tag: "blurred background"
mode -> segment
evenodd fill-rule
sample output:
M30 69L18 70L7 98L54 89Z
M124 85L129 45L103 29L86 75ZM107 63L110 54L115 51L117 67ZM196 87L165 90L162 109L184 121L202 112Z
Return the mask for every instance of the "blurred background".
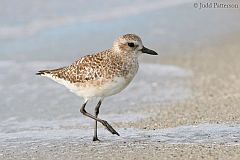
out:
M103 2L96 0L90 2L86 0L72 0L71 2L62 0L38 0L34 1L30 0L0 0L0 60L73 60L82 55L105 49L111 47L112 41L120 35L127 33L135 33L141 36L145 45L156 50L162 54L176 54L189 52L193 48L200 48L206 44L211 43L216 43L226 37L240 31L240 25L239 21L240 13L239 9L201 9L193 7L195 2L199 3L202 1L184 0L153 0L150 2L146 0L134 0L130 1L124 0L115 0L117 1L106 0ZM239 0L232 0L230 1L224 1L232 4L239 4ZM225 2L219 0L216 2Z

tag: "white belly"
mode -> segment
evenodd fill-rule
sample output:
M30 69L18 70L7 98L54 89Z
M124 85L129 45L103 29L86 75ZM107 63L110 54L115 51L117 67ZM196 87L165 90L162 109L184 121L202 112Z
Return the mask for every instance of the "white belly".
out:
M118 93L128 86L128 85L132 80L134 78L135 74L131 75L126 76L128 77L116 77L111 80L107 80L107 81L101 84L93 83L90 82L85 84L78 83L80 84L74 84L67 81L62 80L64 79L60 79L50 76L51 75L46 75L46 76L63 85L67 88L72 92L86 99L88 99L94 97L105 97L113 95Z
M128 85L131 81L133 77L128 79L126 79L123 77L116 77L112 80L104 83L105 84L99 85L88 85L85 87L74 87L68 88L73 92L77 94L77 95L85 98L100 97L105 97L113 95L118 93L128 86Z

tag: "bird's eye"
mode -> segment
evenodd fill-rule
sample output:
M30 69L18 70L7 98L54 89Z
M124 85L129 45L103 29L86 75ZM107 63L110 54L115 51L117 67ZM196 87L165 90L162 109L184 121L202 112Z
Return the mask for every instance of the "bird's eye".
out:
M134 47L134 43L128 43L129 48L130 47Z

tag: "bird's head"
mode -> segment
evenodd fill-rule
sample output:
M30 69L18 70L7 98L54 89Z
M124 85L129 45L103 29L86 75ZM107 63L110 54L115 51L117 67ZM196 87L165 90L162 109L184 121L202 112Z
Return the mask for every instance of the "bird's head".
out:
M114 52L121 53L134 54L139 55L143 53L144 53L152 55L159 55L154 51L149 49L143 46L142 41L140 37L134 34L126 34L119 37L114 41L113 46L112 48Z

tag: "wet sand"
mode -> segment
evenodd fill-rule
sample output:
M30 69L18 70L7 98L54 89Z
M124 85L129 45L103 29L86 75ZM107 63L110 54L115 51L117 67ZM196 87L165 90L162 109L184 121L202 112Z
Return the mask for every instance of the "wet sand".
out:
M113 124L122 136L118 137L108 134L102 134L102 142L92 142L90 136L77 135L74 130L74 135L69 135L69 137L48 139L40 141L25 140L21 143L21 139L5 144L1 142L0 159L226 159L240 159L240 153L239 129L240 119L240 73L240 52L239 39L235 38L231 38L211 46L206 46L206 48L198 48L188 52L195 52L194 54L188 53L174 55L162 56L160 60L155 60L156 63L176 65L185 69L192 71L193 75L185 80L191 89L192 96L182 101L166 102L148 106L146 105L140 107L137 112L142 113L150 113L151 117L144 118L138 121L124 122L117 122ZM216 125L214 133L206 129L207 135L198 141L186 141L181 142L177 136L173 135L164 140L158 137L158 133L161 136L170 132L164 129L185 126L194 126L198 127L205 124L210 125ZM235 130L225 129L223 134L216 138L214 135L222 131L217 129L223 125L235 126ZM193 132L192 140L198 132L203 132L205 128ZM189 137L184 134L181 136L187 140ZM127 134L133 134L130 138ZM102 128L100 132L105 132ZM186 135L188 130L186 127ZM230 136L228 139L223 139Z

